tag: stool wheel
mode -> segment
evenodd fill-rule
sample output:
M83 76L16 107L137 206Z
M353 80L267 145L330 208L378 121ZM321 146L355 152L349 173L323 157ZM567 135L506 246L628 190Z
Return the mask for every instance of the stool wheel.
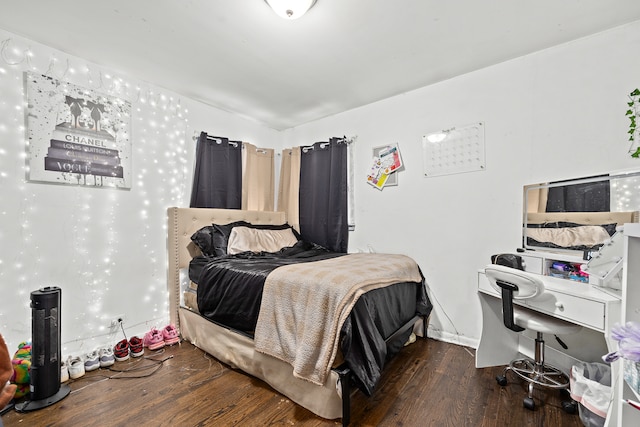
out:
M567 413L572 414L576 414L577 412L577 402L572 400L568 401L563 401L561 405L563 410Z
M497 377L496 375L496 380L499 385L504 387L505 386L507 385L507 380L506 376L502 375L498 375Z
M535 403L533 399L529 397L525 397L523 401L523 405L526 409L533 410L535 409Z

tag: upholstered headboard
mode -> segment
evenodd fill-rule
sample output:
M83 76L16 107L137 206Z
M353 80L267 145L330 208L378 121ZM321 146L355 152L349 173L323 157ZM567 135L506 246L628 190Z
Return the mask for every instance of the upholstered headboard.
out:
M180 269L187 267L192 258L199 254L199 250L191 240L192 234L204 226L214 224L225 224L242 220L255 224L267 224L278 225L286 222L286 216L284 212L253 211L225 209L185 208L169 207L168 212L167 242L168 268L167 274L170 302L170 322L178 326L179 321L178 312L180 301Z
M545 213L531 212L527 213L527 224L540 224L552 222L570 222L585 225L619 224L640 222L640 213L637 211L632 211L628 212L551 212Z

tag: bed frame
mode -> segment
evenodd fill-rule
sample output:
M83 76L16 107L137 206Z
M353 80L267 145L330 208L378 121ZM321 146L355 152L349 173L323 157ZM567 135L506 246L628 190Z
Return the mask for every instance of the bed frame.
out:
M350 423L351 372L348 367L340 366L331 370L328 379L322 387L293 376L293 368L285 362L255 351L252 339L210 321L191 310L180 305L181 284L180 277L180 270L188 267L191 259L199 254L199 250L190 239L191 235L202 227L213 223L224 224L242 220L255 224L269 224L276 225L286 223L286 218L283 212L248 211L220 209L186 208L170 207L168 211L168 281L170 300L170 321L177 326L183 338L230 366L243 371L266 382L277 391L321 417L328 419L342 418L344 427ZM399 329L388 341L412 328L417 336L426 336L427 319L416 317Z

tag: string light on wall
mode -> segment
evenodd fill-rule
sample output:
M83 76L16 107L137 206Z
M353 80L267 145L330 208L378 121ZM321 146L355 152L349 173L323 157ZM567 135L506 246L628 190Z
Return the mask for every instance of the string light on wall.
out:
M621 212L638 210L640 203L640 195L636 189L640 186L640 176L632 176L619 180L610 180L611 190L611 210Z
M11 45L13 39L9 38L4 40L0 44L0 56L4 62L8 65L14 66L19 65L26 63L29 69L33 68L31 64L31 59L33 55L29 46L21 50L16 47L10 48L10 43Z
M1 217L6 224L17 220L20 228L10 236L4 228L0 233L0 281L13 284L7 299L22 302L11 311L0 310L0 329L30 336L29 292L38 286L62 285L67 313L63 318L63 354L71 344L90 346L105 338L105 319L127 310L113 305L121 301L121 291L130 292L131 308L128 319L134 320L139 311L136 304L142 302L150 307L144 313L144 322L152 321L151 316L168 320L165 268L162 262L166 229L165 213L168 206L185 204L188 163L186 146L187 110L182 107L180 99L143 83L131 80L46 47L29 45L15 37L9 37L0 42L0 86L3 96L0 100L0 134L3 140L11 142L0 149L0 184L8 202L15 200L16 210L0 208ZM133 183L130 191L41 184L27 181L26 154L23 71L30 71L59 80L62 93L67 83L85 87L90 91L129 100L132 104L130 136L134 150ZM136 257L136 269L145 282L130 287L130 264L133 251ZM61 237L55 245L47 241L47 233ZM35 265L27 267L24 261L35 254ZM78 330L68 331L67 325L72 325Z

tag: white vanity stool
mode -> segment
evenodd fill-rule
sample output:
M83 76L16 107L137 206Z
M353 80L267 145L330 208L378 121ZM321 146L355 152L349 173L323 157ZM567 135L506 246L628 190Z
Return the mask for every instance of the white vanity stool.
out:
M546 333L557 335L566 335L579 332L583 327L549 315L513 304L513 300L521 300L532 299L543 294L545 288L540 276L516 269L499 265L490 265L485 268L485 273L491 286L501 294L502 302L503 322L506 328L519 332L528 329L536 332L535 349L535 359L523 358L513 360L505 369L502 376L495 378L502 387L507 384L506 373L511 371L522 379L528 382L528 395L524 399L523 403L526 408L533 410L536 406L533 397L534 385L555 389L567 389L569 385L569 378L559 369L544 362L544 354L545 346L543 336Z

